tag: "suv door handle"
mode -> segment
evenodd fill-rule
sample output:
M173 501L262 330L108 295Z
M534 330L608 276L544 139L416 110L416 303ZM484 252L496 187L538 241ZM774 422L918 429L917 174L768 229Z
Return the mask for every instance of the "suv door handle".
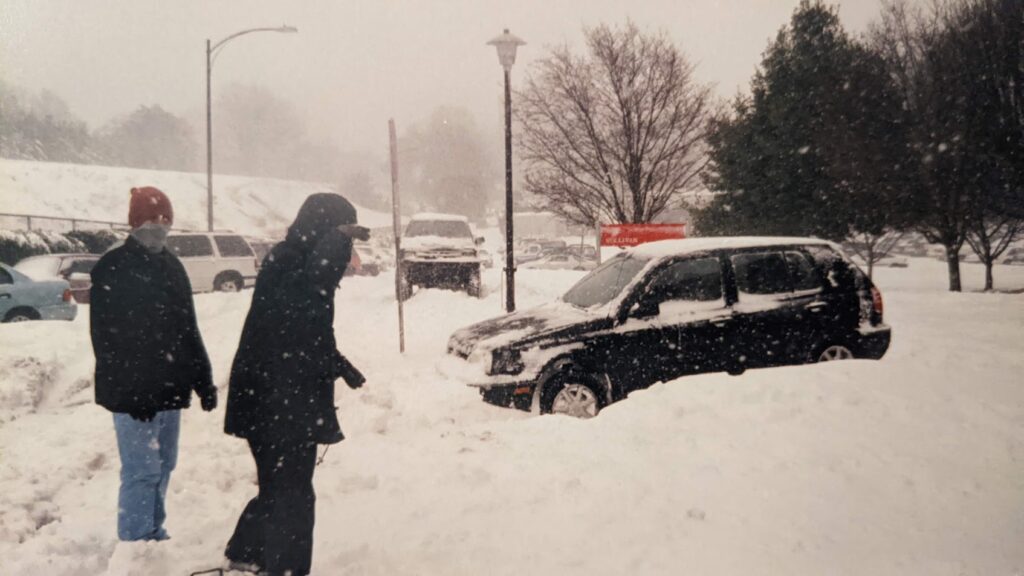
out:
M11 298L11 294L7 293L2 293L4 294L0 294L0 299L9 299Z
M805 308L806 309L813 312L816 312L828 306L826 302L815 301L817 302L812 302L806 305Z

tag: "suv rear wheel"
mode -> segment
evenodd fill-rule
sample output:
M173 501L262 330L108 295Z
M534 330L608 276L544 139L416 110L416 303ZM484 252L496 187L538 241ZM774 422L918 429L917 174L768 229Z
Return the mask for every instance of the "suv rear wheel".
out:
M831 345L824 348L819 355L817 361L822 362L828 361L853 359L854 355L850 349L842 345Z
M240 275L234 272L226 272L218 275L214 282L214 287L216 291L223 292L239 292L243 287L243 281Z

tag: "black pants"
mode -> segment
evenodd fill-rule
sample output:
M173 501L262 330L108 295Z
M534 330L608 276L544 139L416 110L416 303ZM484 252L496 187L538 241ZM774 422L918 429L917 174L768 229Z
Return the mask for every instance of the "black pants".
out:
M296 443L277 440L249 439L249 445L257 466L259 493L247 505L238 521L235 531L228 543L225 555L231 561L255 564L271 575L288 574L295 576L304 576L310 573L313 538L315 498L312 482L316 459L316 444L309 442Z

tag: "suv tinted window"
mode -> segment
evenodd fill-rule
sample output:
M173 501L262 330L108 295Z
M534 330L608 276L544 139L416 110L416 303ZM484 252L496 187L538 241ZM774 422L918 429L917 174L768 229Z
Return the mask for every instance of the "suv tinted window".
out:
M454 220L413 220L408 225L405 234L407 236L434 236L454 238L472 238L472 233L467 223L462 221Z
M247 242L242 238L238 236L215 236L214 238L219 252L222 257L252 257L253 253Z
M4 269L0 268L0 284L13 284L13 280L11 275Z
M768 253L758 253L738 254L731 257L732 263L735 271L737 287L741 293L754 294L776 294L790 291L788 266L781 253L770 252Z
M171 236L167 238L167 246L177 257L183 257L212 256L212 246L207 236L191 235L189 236Z
M790 272L792 280L793 290L797 291L817 289L822 287L813 263L807 255L801 252L787 252L785 256Z
M720 261L716 258L701 258L673 263L659 273L648 289L648 294L659 301L679 300L694 301L710 301L722 298L721 267Z

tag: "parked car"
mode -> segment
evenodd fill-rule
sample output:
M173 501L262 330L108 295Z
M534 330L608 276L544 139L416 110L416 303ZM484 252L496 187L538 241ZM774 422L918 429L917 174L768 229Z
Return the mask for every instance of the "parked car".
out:
M543 251L543 247L538 243L531 243L527 244L521 244L514 249L514 259L517 265L539 259L542 255Z
M0 264L0 318L4 322L18 322L32 320L74 320L77 314L77 306L73 298L69 283L62 279L36 280L5 264Z
M263 238L249 237L245 237L245 239L254 253L256 260L257 270L261 267L264 260L271 250L279 242L274 240Z
M390 252L386 246L372 243L357 243L356 248L362 259L365 268L368 264L367 274L375 276L393 267L394 255L394 250L393 245L390 245Z
M91 270L101 255L82 253L60 253L33 256L20 260L13 268L35 280L48 280L58 278L65 280L69 283L72 295L76 302L84 304L89 303L89 291L91 287Z
M483 242L483 238L475 238L465 217L447 214L416 214L410 220L401 241L401 275L398 280L400 297L404 300L410 297L415 286L448 288L466 291L470 296L481 297L481 264L477 247Z
M589 270L594 268L596 264L596 260L591 260L585 259L566 253L550 254L538 259L523 263L519 268L528 269L556 269L579 270Z
M745 369L853 358L880 359L888 349L891 329L883 323L883 299L870 280L830 242L801 238L710 238L655 242L621 252L587 275L555 302L474 324L454 332L448 343L448 355L439 368L479 388L486 402L528 410L536 403L541 413L558 413L588 417L637 389L690 374L718 371L741 374Z
M566 251L572 255L587 260L592 260L596 261L597 257L597 252L595 247L591 245L581 244L574 244L567 246Z
M554 254L561 254L566 253L568 248L566 242L562 240L543 240L537 243L541 246L541 254L542 256Z
M225 232L212 232L208 233L173 233L167 237L167 246L181 261L187 273L194 292L220 291L225 292L236 292L254 283L259 263L253 250L245 238L239 235Z
M356 243L353 248L352 254L349 265L345 273L346 276L358 275L363 276L376 276L380 274L382 270L382 266L379 256L377 256L369 245Z

